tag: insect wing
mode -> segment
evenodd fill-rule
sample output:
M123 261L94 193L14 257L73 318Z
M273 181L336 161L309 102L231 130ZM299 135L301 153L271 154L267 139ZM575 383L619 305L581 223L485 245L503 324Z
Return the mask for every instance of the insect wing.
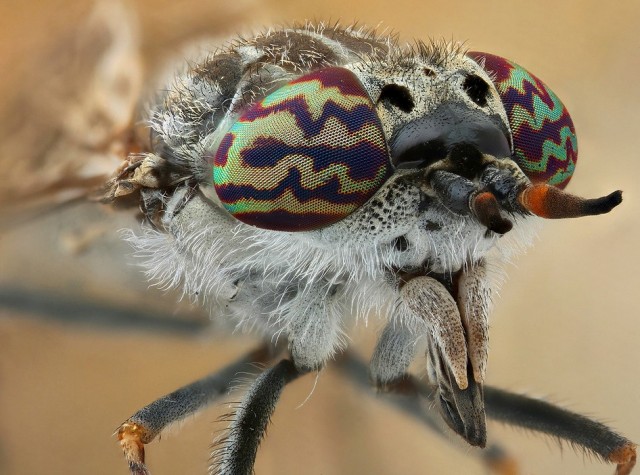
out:
M140 55L137 26L132 12L122 4L116 2L112 4L101 3L96 6L88 22L80 24L59 36L52 35L46 53L35 54L27 65L34 73L23 78L12 93L12 99L0 108L0 120L3 125L0 135L0 165L3 171L3 179L0 185L0 208L4 223L12 224L77 199L83 199L106 180L130 151L136 151L133 122L142 87L142 60Z

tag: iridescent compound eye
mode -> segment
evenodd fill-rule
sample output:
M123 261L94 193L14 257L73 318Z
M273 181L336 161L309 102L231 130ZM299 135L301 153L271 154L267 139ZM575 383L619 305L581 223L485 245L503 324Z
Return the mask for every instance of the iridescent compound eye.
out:
M469 52L468 56L484 68L493 80L504 105L513 135L514 160L533 183L545 183L563 188L567 185L574 171L577 160L577 140L574 125L567 109L551 89L535 76L520 66L504 58L487 53Z
M260 101L251 105L225 135L214 157L213 178L215 189L224 207L236 218L248 224L261 228L282 231L305 231L324 227L343 219L369 200L392 173L387 142L373 103L355 75L348 69L333 67L319 70L303 76L281 87Z

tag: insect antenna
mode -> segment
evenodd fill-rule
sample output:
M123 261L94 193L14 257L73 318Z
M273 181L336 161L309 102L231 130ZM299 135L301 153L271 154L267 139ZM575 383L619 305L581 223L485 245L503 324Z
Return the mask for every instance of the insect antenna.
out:
M556 219L579 217L603 214L607 213L622 202L622 192L618 190L606 196L593 199L585 199L565 192L558 188L545 184L536 184L525 187L518 195L518 201L525 210L543 218Z

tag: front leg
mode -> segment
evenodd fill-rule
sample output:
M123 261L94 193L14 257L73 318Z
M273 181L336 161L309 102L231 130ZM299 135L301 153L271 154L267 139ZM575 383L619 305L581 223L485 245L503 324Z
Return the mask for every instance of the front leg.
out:
M637 445L601 423L576 413L566 410L544 401L498 389L486 387L486 404L488 416L492 419L500 421L506 424L550 435L561 441L566 441L576 447L581 448L588 454L592 454L607 462L616 464L615 475L629 475L636 463L637 452Z
M283 305L284 311L274 319L272 330L286 332L291 358L283 360L260 375L251 386L237 409L229 416L230 424L224 436L215 441L210 470L211 475L252 475L258 448L282 392L286 385L300 376L312 371L320 370L340 346L342 333L341 317L344 312L341 286L327 281L319 281L312 285L298 285L299 290Z
M318 370L325 366L326 362L335 355L338 350L345 346L345 340L342 325L342 317L346 312L344 302L343 287L339 284L333 284L328 281L321 281L316 283L300 285L301 290L287 304L282 320L286 322L284 330L288 337L290 353L295 364L298 369L305 372Z

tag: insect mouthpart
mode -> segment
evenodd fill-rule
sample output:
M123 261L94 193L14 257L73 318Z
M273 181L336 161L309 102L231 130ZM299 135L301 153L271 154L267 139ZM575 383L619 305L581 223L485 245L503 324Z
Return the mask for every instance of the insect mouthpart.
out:
M437 346L431 342L427 355L437 386L436 393L436 404L441 415L446 424L472 446L485 447L486 443L486 425L482 385L475 381L469 364L467 368L467 377L469 384L464 390L459 388L451 371L443 361L442 356L438 352Z

